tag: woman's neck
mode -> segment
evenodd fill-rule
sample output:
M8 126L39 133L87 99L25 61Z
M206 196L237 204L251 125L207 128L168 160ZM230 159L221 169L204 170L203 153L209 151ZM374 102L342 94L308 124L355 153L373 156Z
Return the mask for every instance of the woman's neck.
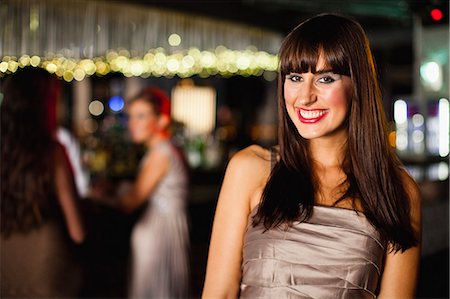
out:
M348 187L346 183L347 177L343 168L347 137L343 136L339 138L323 138L312 140L310 140L309 147L310 154L312 158L312 170L316 181L315 200L316 204L325 205L334 205L345 193ZM352 208L353 202L346 200L339 203L338 207Z
M312 159L318 168L329 168L342 167L343 162L345 157L345 149L347 140L346 136L342 136L334 138L325 138L311 139L309 142L309 151Z
M168 134L160 133L158 134L156 134L150 138L146 144L148 148L153 148L157 145L161 143L165 142L170 139Z

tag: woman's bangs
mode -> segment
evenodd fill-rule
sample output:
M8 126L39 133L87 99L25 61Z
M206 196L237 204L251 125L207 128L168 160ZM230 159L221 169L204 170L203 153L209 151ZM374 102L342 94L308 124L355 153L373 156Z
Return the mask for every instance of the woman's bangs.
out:
M290 46L286 47L280 54L280 73L284 76L290 73L306 73L310 72L314 73L317 72L317 65L320 55L325 59L325 69L333 71L334 73L343 75L350 76L350 69L349 64L344 54L339 45L326 46L325 44L315 44L304 40L302 41L291 41Z
M315 47L304 41L291 41L291 44L281 53L280 62L280 71L282 74L284 76L290 73L306 73L311 70L315 70L318 60L320 51L318 47Z
M333 71L334 73L347 76L351 75L350 69L350 65L348 61L345 56L344 52L340 46L341 45L336 45L330 46L331 45L325 46L325 45L321 47L321 54L325 60L327 68Z

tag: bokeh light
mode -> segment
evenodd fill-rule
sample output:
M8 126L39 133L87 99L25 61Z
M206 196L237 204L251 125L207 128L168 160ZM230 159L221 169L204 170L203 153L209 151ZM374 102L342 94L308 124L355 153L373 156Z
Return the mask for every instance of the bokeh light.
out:
M273 81L278 67L278 56L262 51L258 51L254 46L242 51L228 49L223 46L219 46L215 49L201 51L197 48L192 48L171 53L162 48L151 49L141 57L131 55L127 49L109 50L104 56L95 57L91 59L78 59L65 57L60 54L49 53L44 57L32 56L25 54L19 58L12 56L4 56L0 62L0 74L13 73L20 67L30 66L43 68L68 82L75 80L80 81L92 75L104 76L111 72L121 73L128 77L137 76L145 78L150 76L159 77L164 76L170 78L176 76L185 78L197 75L204 78L214 75L228 77L237 75L246 76L261 76L265 74L266 80Z
M168 41L169 45L174 46L179 46L181 42L181 38L178 34L174 33L172 34L168 37Z
M108 105L111 110L115 112L119 112L123 109L124 105L124 101L122 97L118 96L114 96L109 99Z
M101 115L104 111L104 106L102 102L98 100L95 100L91 102L88 107L89 111L92 115L97 116Z
M432 9L430 13L431 16L434 21L440 21L443 17L443 12L439 9Z

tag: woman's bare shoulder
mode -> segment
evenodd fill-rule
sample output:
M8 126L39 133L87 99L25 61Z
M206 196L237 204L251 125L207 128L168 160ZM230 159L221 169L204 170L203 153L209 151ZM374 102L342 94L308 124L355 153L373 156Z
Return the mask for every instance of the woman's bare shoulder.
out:
M256 199L260 194L266 183L270 173L270 151L256 145L252 145L234 154L228 165L219 198L219 203L218 207L224 204L230 205L232 213L242 212L242 219L247 220L251 207L255 206Z
M246 172L250 172L257 176L258 172L261 174L268 172L270 172L270 168L271 156L270 150L264 148L258 145L251 145L241 150L234 155L230 161L230 167L236 168L237 170Z
M231 159L227 168L226 175L234 182L234 187L240 189L244 192L248 193L251 196L265 185L270 174L271 169L270 164L271 155L270 151L257 145L252 145L236 153Z

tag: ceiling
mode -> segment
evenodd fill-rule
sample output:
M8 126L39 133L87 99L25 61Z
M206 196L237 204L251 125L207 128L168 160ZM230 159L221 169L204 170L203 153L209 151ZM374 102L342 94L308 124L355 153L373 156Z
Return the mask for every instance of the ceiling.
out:
M392 27L411 29L412 19L413 14L423 9L427 5L441 2L441 0L188 0L167 0L163 1L151 0L131 0L126 3L163 8L216 18L231 20L258 26L285 33L294 27L302 20L312 15L323 12L333 12L340 13L354 17L368 30L384 29ZM125 1L115 0L121 2Z
M359 21L368 34L370 40L373 47L384 49L412 43L414 16L427 17L432 7L439 7L444 10L447 23L449 4L448 0L126 0L111 0L117 2L147 7L159 8L217 19L227 20L260 27L278 32L284 35L305 19L318 13L331 12L343 14L354 18Z
M439 7L444 13L444 23L448 25L448 18L449 4L448 0L158 0L129 0L125 3L165 9L217 19L227 20L264 28L278 32L285 35L303 20L318 13L331 12L343 14L354 18L361 23L368 35L378 63L380 70L392 78L399 77L397 86L391 85L391 92L404 93L411 93L412 72L414 35L414 25L417 20L421 20L424 25L432 8ZM123 0L113 0L123 3ZM386 67L390 65L395 65L395 67Z

